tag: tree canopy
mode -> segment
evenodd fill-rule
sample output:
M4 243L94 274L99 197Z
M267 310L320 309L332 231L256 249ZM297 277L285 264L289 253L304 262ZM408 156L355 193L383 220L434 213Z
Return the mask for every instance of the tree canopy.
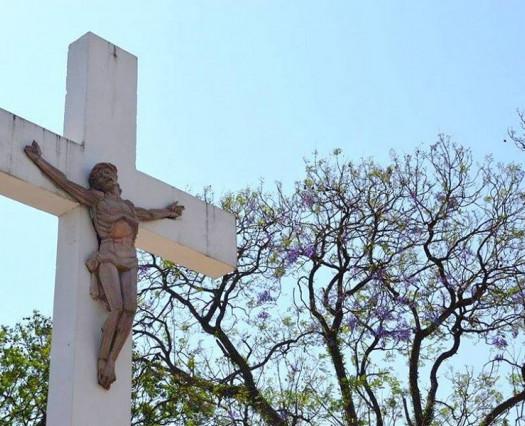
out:
M315 156L305 163L305 175L289 191L279 184L271 191L253 187L225 196L218 202L237 217L238 269L215 281L144 252L140 268L139 310L134 328L135 349L133 425L438 425L481 425L521 423L525 397L525 359L521 349L524 334L525 274L525 214L524 171L518 164L497 164L489 157L477 165L468 150L441 137L436 144L405 155L392 154L389 164L381 165L372 160L348 161L338 149L328 159ZM0 353L3 394L10 362ZM476 354L466 366L464 354ZM2 395L0 408L10 404Z

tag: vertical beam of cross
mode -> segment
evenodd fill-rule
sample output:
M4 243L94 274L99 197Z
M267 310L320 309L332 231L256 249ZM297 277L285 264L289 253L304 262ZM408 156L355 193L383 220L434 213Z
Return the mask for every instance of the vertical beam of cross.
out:
M97 248L96 238L86 208L78 207L60 216L59 221L57 265L53 319L53 341L51 358L47 424L51 426L122 426L130 424L131 391L131 338L119 356L116 369L117 379L110 391L106 391L97 384L97 354L101 328L106 315L101 307L89 299L89 288L90 276L83 261ZM92 34L88 33L70 46L68 61L67 90L64 126L64 136L84 144L85 158L80 171L84 185L90 169L97 161L107 161L116 164L119 170L119 180L123 189L133 185L135 168L137 60L134 56Z

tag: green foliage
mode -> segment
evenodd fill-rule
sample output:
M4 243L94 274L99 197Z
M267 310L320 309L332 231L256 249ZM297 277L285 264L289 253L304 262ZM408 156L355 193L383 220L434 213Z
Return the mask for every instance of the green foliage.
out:
M166 425L181 425L196 426L206 424L207 419L214 414L215 407L206 392L197 387L184 384L171 374L158 362L145 360L135 353L133 367L133 384L132 425L143 426Z
M44 424L47 394L48 370L48 362L50 351L51 324L49 319L35 312L31 316L13 327L1 326L0 331L0 425L37 425Z
M24 319L13 327L0 326L0 426L16 426L21 425L36 426L45 424L46 406L48 383L51 334L51 320L35 311L32 316ZM213 413L215 408L205 391L193 386L186 385L177 380L160 363L144 360L135 350L133 368L133 389L132 424L138 426L178 425L197 426L203 425Z

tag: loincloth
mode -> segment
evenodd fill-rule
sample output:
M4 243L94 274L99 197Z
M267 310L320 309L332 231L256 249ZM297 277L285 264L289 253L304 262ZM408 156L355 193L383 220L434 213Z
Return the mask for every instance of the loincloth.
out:
M119 242L119 240L106 239L101 241L99 248L87 259L86 264L87 268L91 273L90 294L93 299L101 301L109 311L109 307L98 272L100 264L105 263L111 263L120 271L127 271L138 267L138 262L134 245L129 241L125 241Z

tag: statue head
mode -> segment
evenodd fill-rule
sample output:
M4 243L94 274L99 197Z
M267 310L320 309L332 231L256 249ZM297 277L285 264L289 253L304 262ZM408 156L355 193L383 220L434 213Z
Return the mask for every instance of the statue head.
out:
M117 175L117 170L116 166L110 163L97 163L92 169L88 179L90 187L96 190L104 192L112 192L116 185L118 188Z

